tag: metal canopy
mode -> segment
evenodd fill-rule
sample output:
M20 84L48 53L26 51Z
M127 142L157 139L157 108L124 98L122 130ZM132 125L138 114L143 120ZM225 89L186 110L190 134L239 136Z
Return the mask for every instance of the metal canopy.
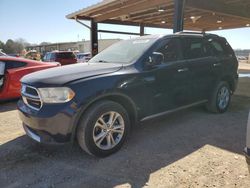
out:
M250 27L250 0L104 0L101 2L73 13L66 16L69 19L74 19L78 22L87 27L90 28L91 38L91 49L93 57L98 53L98 32L102 32L137 35L144 35L144 27L169 28L173 28L174 33L175 32L186 30L207 31L216 30L237 28L246 27ZM98 30L98 23L103 23L140 26L140 33L120 32L116 31ZM91 27L87 26L78 20L91 20Z
M174 28L175 19L179 18L176 14L176 1L180 1L180 0L105 0L101 2L68 15L66 17L70 19L89 20L98 23L124 24L129 25L142 25L145 27ZM182 0L181 1L184 1L184 17L183 15L184 29L187 30L210 31L213 30L226 29L246 27L250 26L250 0Z

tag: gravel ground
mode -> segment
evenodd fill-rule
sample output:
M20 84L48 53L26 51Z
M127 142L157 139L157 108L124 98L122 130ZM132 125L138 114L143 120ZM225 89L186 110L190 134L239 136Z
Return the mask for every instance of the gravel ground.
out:
M130 138L123 148L117 153L109 157L102 159L92 157L81 151L77 145L51 146L43 146L34 142L24 135L15 107L15 102L0 104L0 187L63 187L137 187L221 187L225 188L236 187L250 188L250 178L242 151L245 145L245 133L250 103L250 97L235 95L232 100L232 104L228 112L224 114L218 115L208 113L201 107L197 107L181 111L156 120L147 122L135 128Z

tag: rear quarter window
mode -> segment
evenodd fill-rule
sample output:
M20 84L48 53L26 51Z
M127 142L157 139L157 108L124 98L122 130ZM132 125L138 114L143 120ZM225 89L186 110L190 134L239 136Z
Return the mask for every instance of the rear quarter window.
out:
M234 53L231 47L228 42L224 39L215 39L211 38L207 40L210 45L211 50L214 55L219 56L232 56Z
M6 64L5 65L6 70L10 69L21 68L26 66L27 64L28 63L17 61L5 61Z
M234 51L230 45L226 40L223 40L222 45L225 51L226 55L230 55L230 56L234 55Z

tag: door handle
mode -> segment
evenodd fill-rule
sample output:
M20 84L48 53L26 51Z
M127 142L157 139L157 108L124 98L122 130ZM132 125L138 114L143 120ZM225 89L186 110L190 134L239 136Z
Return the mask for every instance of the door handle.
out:
M183 69L178 69L179 74L181 72L185 72L189 70L188 68L181 68Z
M213 66L216 67L221 66L221 63L214 63Z

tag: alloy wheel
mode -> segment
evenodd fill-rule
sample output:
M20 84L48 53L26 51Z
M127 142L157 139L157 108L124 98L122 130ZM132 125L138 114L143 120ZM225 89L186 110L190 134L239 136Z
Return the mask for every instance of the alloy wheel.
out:
M114 111L110 111L101 115L96 122L94 126L93 133L93 138L95 145L99 148L103 150L109 150L115 147L121 140L124 134L125 123L123 118L119 113Z
M220 109L224 109L228 106L230 98L230 92L228 88L224 86L223 87L222 86L220 90L219 90L217 98L218 106Z

